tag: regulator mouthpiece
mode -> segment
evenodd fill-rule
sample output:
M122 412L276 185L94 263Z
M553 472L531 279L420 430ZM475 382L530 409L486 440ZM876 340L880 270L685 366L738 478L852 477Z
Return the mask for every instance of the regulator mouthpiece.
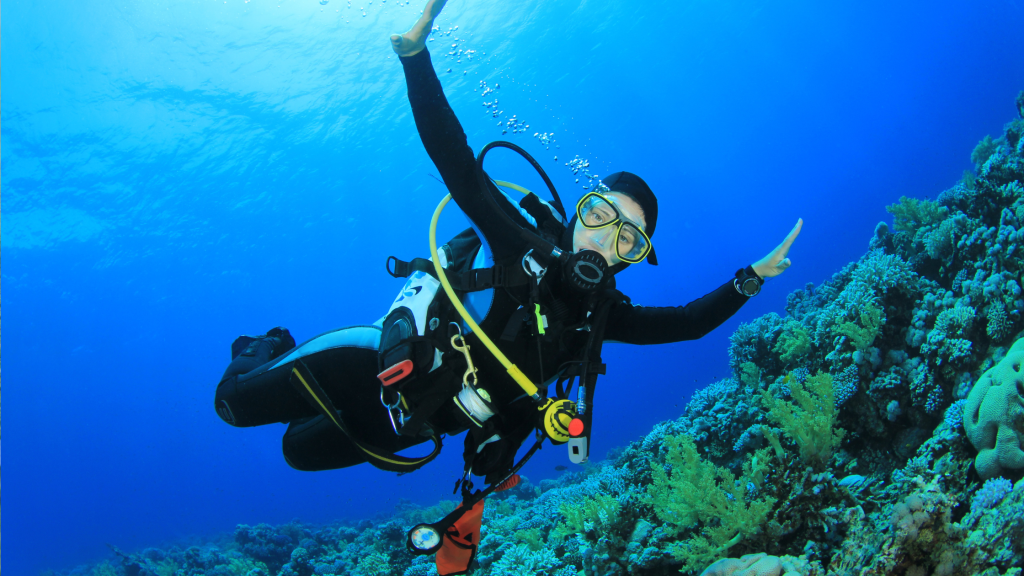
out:
M610 276L607 264L603 256L596 251L588 250L582 250L570 255L563 265L564 277L568 280L571 287L578 291L586 293L595 292L604 288Z

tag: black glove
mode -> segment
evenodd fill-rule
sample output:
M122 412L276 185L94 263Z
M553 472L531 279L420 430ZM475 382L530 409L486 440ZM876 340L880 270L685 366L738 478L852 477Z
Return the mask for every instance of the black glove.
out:
M294 348L296 344L288 329L283 327L276 327L269 330L265 336L273 341L273 350L270 356L270 360L277 358Z
M486 422L483 428L471 428L466 437L464 456L466 462L471 464L471 470L474 475L484 476L487 484L498 482L508 475L514 465L516 454L522 443L534 428L532 422L525 421L516 428L509 432L503 432L500 439L486 444L483 449L477 452L478 447L499 432L495 420L499 417L494 417Z
M270 344L270 351L266 361L270 361L282 355L295 347L295 341L286 328L276 327L269 330L266 334L259 336L240 336L233 343L231 347L232 359L239 357L237 356L255 357L260 349L260 344L265 342Z

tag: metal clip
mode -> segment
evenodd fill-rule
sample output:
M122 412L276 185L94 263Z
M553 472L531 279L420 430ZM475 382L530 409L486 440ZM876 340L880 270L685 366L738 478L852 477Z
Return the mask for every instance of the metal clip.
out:
M459 333L451 337L452 348L464 354L467 364L467 368L463 378L463 386L468 386L475 387L477 383L477 370L473 364L469 351L469 345L465 343L464 337L462 336L461 329Z
M535 279L539 283L548 269L542 266L531 256L533 249L531 249L521 258L521 265L528 276ZM535 266L538 271L534 271Z
M380 399L382 404L386 409L396 435L400 434L399 430L404 424L405 418L404 413L401 408L401 393L396 391L397 399L393 404L389 404L385 401L384 396L385 389L383 385L381 388ZM396 420L395 412L397 412L397 423Z

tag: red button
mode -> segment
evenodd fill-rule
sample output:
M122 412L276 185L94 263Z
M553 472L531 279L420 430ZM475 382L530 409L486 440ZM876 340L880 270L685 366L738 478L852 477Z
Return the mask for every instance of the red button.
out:
M577 437L583 434L584 430L584 424L581 419L575 418L570 422L568 429L569 435L573 437Z

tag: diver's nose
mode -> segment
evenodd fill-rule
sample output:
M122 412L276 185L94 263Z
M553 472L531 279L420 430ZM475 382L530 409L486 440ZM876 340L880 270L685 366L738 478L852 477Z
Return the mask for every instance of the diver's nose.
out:
M608 249L609 247L609 238L612 236L610 227L602 229L593 231L593 235L592 237L596 243L603 248Z

